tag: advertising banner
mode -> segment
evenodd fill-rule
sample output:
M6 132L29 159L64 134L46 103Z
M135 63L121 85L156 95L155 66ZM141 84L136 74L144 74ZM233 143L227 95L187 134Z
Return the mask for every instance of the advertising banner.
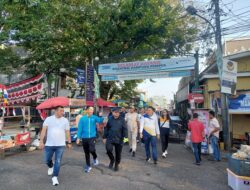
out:
M76 80L78 84L85 84L85 70L78 68L76 70L77 77Z
M119 75L135 73L140 73L161 72L166 72L182 70L192 70L194 69L195 61L194 57L178 57L180 58L163 59L159 60L141 61L130 62L118 63L105 64L99 65L99 67L98 71L99 75Z
M243 113L250 114L250 93L246 93L248 94L241 94L237 96L234 98L230 98L229 101L229 113L234 114L234 113L237 114L237 113L239 114Z
M231 94L236 94L236 90L237 76L237 62L232 61L225 59L223 61L221 84L221 91L222 93Z
M95 89L94 84L94 67L92 65L88 65L87 68L86 89L86 101L90 101L90 102L94 101L94 87Z
M136 80L152 78L158 78L175 77L187 77L192 75L192 72L190 71L178 71L174 72L168 72L150 73L135 74L123 75L103 75L102 77L102 81L119 81L132 80Z

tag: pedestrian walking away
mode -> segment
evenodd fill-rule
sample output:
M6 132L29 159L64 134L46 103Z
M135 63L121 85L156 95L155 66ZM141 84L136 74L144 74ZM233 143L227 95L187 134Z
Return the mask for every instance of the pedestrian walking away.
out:
M78 127L77 140L77 144L81 143L80 142L80 139L82 139L82 143L86 161L85 172L88 173L90 172L92 168L91 169L90 158L90 154L92 154L93 158L93 165L96 166L99 164L99 160L98 162L97 157L95 146L97 134L97 128L96 123L100 123L99 124L103 123L104 118L103 120L102 114L100 111L99 116L93 115L94 109L93 107L89 107L88 109L87 107L87 115L82 116L79 122Z
M168 149L169 135L170 119L169 115L168 110L166 110L166 109L162 111L161 116L159 119L160 133L162 149L162 157L165 158L166 158L166 157L168 153Z
M209 116L210 120L209 125L209 136L210 142L212 146L213 152L214 161L219 161L221 160L219 144L219 138L220 126L218 121L216 117L215 119L215 112L211 110L210 112L209 110Z
M112 169L114 168L115 172L119 170L119 165L121 161L121 157L123 145L123 141L126 136L127 138L127 130L126 123L124 118L120 116L119 109L120 108L114 108L112 111L112 118L111 116L104 130L103 140L104 144L106 144L107 155L109 156L110 161L109 168ZM114 158L113 151L113 147L115 150L115 156ZM115 168L114 166L115 163Z
M64 116L63 118L64 112L64 108L59 106L55 110L55 115L49 117L44 121L40 139L40 146L39 144L40 149L44 149L45 151L45 161L48 167L48 175L52 175L52 183L54 186L59 185L58 177L59 175L60 167L63 154L65 149L66 143L66 137L67 135L68 148L71 148L70 129L69 122ZM47 136L45 146L44 144L45 136ZM54 154L55 156L54 163L52 160Z
M157 139L160 139L160 133L158 121L157 117L155 117L154 110L154 108L152 107L148 107L147 112L141 120L140 123L140 137L144 139L146 155L146 161L150 161L151 156L150 149L150 144L152 148L152 155L154 162L154 164L157 164L157 157L158 159L157 152Z
M205 135L204 132L205 127L204 126L202 122L198 120L198 115L199 114L195 113L193 115L193 120L189 121L188 126L188 128L191 132L191 139L194 151L195 160L195 164L198 165L200 165L201 159L201 143L203 140Z
M132 106L129 111L129 113L127 113L125 117L125 121L127 122L128 131L128 135L129 141L130 152L132 152L132 156L135 157L135 154L137 146L137 142L138 128L138 113L135 112L135 107Z

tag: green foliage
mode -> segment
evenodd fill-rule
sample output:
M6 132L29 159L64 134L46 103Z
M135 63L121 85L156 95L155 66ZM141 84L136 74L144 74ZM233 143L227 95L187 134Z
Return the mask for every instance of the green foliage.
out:
M0 21L0 26L3 30L0 33L0 41L4 42L8 41L11 29L17 31L12 35L12 39L18 41L17 46L24 47L29 56L19 60L13 54L13 59L4 60L11 64L17 65L28 68L27 72L36 74L42 72L47 74L58 73L60 68L65 68L70 72L74 72L76 67L80 66L84 68L85 64L91 61L92 58L98 56L102 62L119 61L127 61L147 58L149 53L152 58L171 57L171 56L188 51L191 47L186 44L194 37L196 31L189 22L189 18L182 18L182 8L178 5L173 4L170 0L80 0L70 0L66 1L56 0L51 1L47 0L7 0L0 2L0 10L2 14ZM131 97L139 81L101 83L101 89L103 97L112 97L112 94L117 93L125 97ZM3 60L0 64L5 65Z

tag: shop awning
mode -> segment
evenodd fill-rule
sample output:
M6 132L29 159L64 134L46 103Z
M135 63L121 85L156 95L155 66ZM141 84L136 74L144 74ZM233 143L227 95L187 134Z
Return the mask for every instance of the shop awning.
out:
M44 74L40 74L36 76L28 79L26 79L22 81L8 85L7 88L7 90L11 90L10 91L15 89L20 88L27 85L31 83L34 83L40 81L44 76Z
M97 103L98 106L103 107L115 107L117 106L113 103L105 100L101 98L98 98Z

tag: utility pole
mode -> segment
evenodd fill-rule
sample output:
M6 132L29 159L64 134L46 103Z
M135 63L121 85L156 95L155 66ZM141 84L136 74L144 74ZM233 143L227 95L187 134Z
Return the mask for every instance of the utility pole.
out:
M220 81L223 81L221 80L223 61L222 49L221 34L221 30L220 15L220 11L219 0L212 0L214 4L215 8L215 14L216 30L215 37L216 35L217 52L217 56L216 54L217 59L217 63L219 76ZM229 121L228 104L227 96L225 93L221 93L221 112L222 116L223 134L223 138L226 151L231 149L231 141L229 125Z
M199 89L199 48L197 48L196 47L194 56L196 61L195 66L195 89Z

